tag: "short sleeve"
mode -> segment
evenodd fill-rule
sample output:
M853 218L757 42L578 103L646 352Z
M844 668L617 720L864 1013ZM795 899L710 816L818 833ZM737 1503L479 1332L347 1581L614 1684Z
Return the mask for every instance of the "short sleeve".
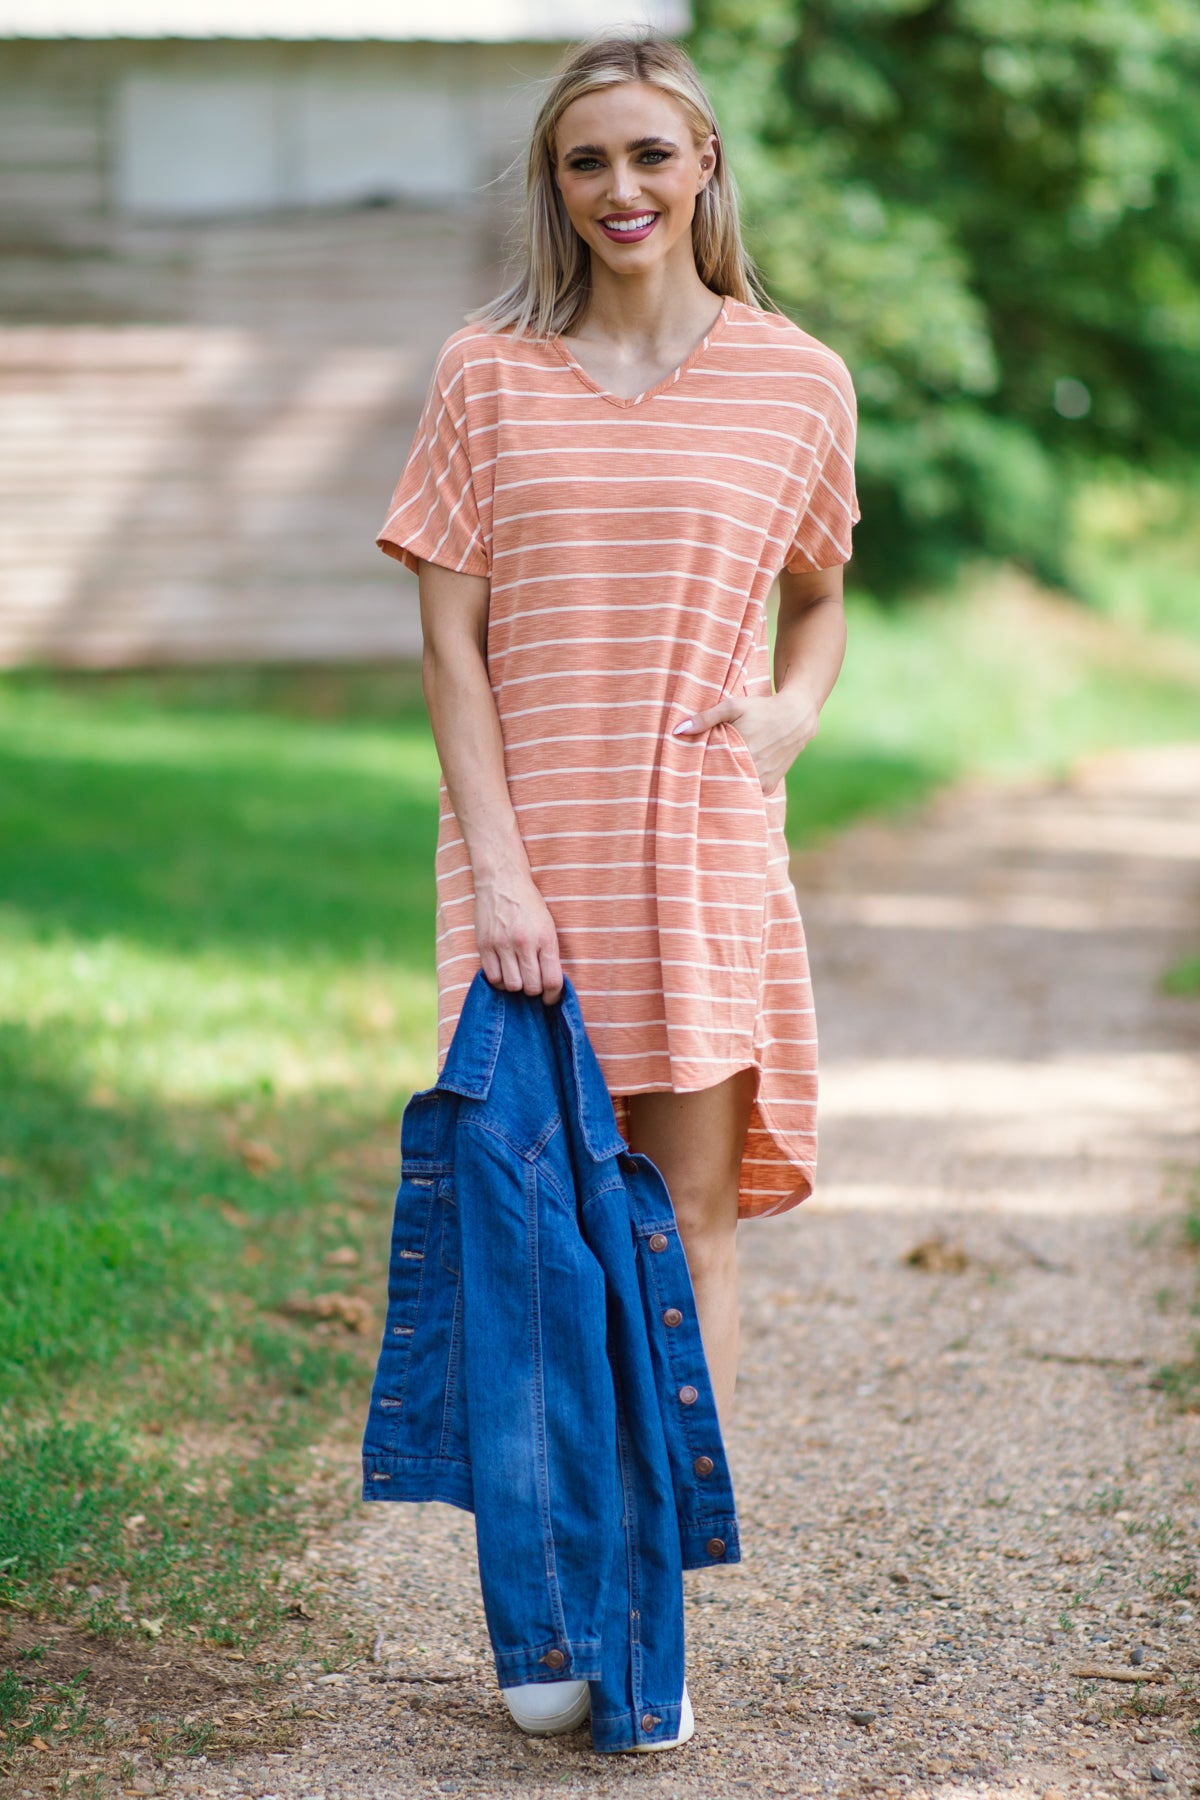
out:
M856 405L853 387L846 366L837 358L834 376L823 384L828 400L826 428L816 456L803 510L783 566L794 572L815 571L847 563L852 555L852 528L860 518L855 485L854 458L856 432Z
M439 359L408 460L393 495L386 520L376 539L377 546L415 571L423 560L467 574L487 576L490 572L473 479L468 431L468 399L462 350L452 338Z

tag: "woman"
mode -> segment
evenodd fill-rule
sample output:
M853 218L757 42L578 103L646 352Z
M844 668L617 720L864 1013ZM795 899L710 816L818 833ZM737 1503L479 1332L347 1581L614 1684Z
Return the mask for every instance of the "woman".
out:
M378 543L420 574L425 691L445 781L438 853L440 1046L443 1059L472 975L554 1001L569 973L626 1137L664 1173L687 1254L710 1372L724 1417L732 1404L738 1345L735 1233L738 1219L786 1210L812 1191L816 1038L802 927L787 872L783 776L813 735L845 649L840 582L854 520L854 393L839 357L757 300L717 126L693 66L672 42L644 36L593 41L573 54L547 94L530 143L523 262L516 282L444 346L409 462ZM778 576L779 607L772 691L765 604Z

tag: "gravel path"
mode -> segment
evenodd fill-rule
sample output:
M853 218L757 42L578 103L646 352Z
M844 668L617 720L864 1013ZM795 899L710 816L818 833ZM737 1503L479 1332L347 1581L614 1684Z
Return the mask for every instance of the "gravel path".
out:
M377 1659L344 1675L295 1677L305 1737L291 1752L178 1770L171 1792L326 1800L418 1795L902 1795L954 1800L1026 1790L1043 1797L1200 1793L1200 1414L1176 1412L1154 1387L1159 1365L1188 1354L1197 1271L1179 1241L1184 1190L1200 1164L1200 1003L1159 995L1156 978L1196 937L1200 875L1200 747L1096 762L1063 786L956 791L904 829L860 828L795 867L814 957L824 1048L822 1183L818 1198L787 1217L743 1229L745 1362L731 1442L747 1560L688 1577L689 1678L699 1726L691 1746L663 1757L598 1759L584 1730L562 1740L524 1740L507 1722L490 1673L468 1518L436 1506L363 1508L351 1539L314 1548L323 1579L349 1593Z

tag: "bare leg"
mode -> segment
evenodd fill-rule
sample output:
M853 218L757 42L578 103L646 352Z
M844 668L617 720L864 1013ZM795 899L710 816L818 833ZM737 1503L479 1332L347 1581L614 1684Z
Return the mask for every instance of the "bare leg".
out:
M738 1360L738 1289L736 1255L737 1204L740 1168L756 1083L755 1071L747 1069L710 1089L684 1094L660 1092L629 1096L628 1104L631 1147L649 1156L663 1176L670 1191L694 1289L705 1352L722 1423L727 1425L732 1407Z

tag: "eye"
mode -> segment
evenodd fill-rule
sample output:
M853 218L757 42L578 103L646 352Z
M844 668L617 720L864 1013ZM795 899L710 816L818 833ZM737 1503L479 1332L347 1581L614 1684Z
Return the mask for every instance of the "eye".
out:
M670 154L667 150L655 149L644 152L641 160L653 164L658 164L668 159Z
M578 172L590 172L600 166L598 158L582 157L569 162L569 167Z

